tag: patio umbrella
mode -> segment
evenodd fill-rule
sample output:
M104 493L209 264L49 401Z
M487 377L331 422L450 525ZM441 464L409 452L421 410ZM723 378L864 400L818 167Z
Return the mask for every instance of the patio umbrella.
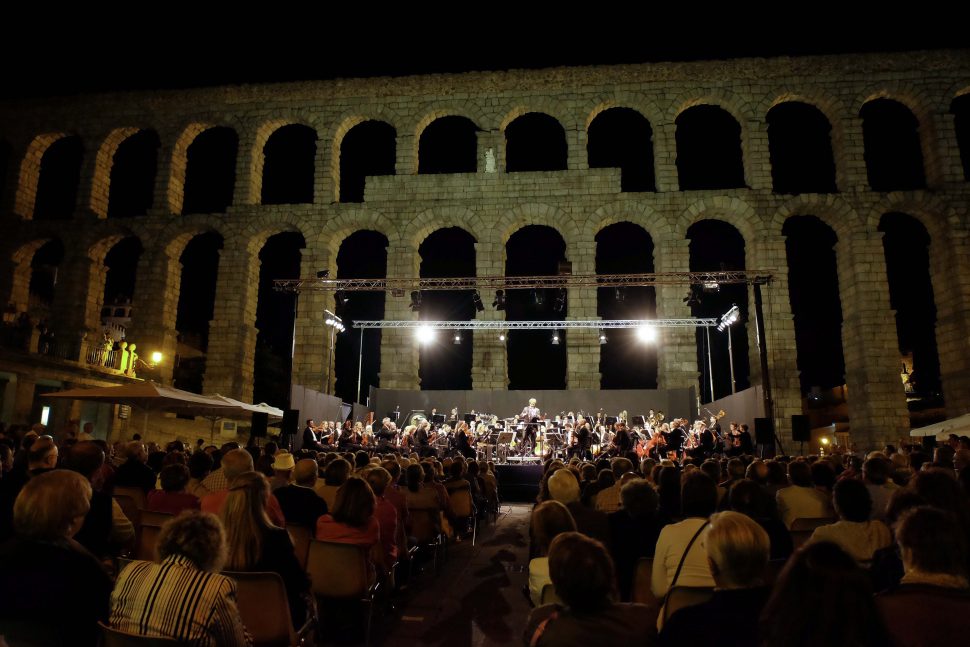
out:
M911 437L916 437L935 436L939 439L946 439L949 434L966 435L970 432L970 414L966 414L961 416L916 429L912 429L910 433Z

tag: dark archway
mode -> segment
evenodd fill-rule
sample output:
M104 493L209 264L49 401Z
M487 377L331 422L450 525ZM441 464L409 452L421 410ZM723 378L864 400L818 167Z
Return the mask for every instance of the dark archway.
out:
M515 119L505 128L506 150L506 172L550 171L567 170L568 147L563 126L552 116L537 112L529 112Z
M1 205L11 189L7 184L9 170L12 158L12 147L6 140L0 140L0 203Z
M894 100L882 98L865 103L860 112L863 122L865 157L870 187L875 191L883 192L926 188L926 183L918 120L906 106Z
M312 203L314 199L314 179L317 144L317 132L310 127L298 124L294 124L280 127L268 139L263 149L264 159L261 198L262 204L293 204Z
M422 390L463 389L472 389L473 336L469 330L459 331L440 331L433 343L422 345L419 352L419 377ZM421 259L420 278L475 277L476 271L475 238L462 228L452 227L435 231L426 238L418 248ZM425 320L439 320L467 321L475 318L476 309L472 299L473 291L464 290L446 291L435 290L422 292L420 319Z
M41 160L34 211L34 220L64 220L72 218L76 209L82 159L84 152L81 138L77 136L68 136L60 139L49 146Z
M970 181L970 94L964 94L954 99L951 104L950 111L954 116L954 125L956 138L960 153L964 179Z
M61 240L56 238L47 242L36 251L31 261L31 273L29 285L29 293L30 311L37 318L47 318L50 314L50 309L55 297L55 290L58 279L58 270L65 257L65 247Z
M238 136L233 129L226 127L213 127L199 134L188 148L187 153L184 196L182 214L206 213L224 213L233 202L238 146Z
M589 126L587 149L589 168L621 168L621 190L625 192L655 191L655 180L651 125L645 117L634 109L619 107L605 110L598 114Z
M208 345L209 323L213 317L220 252L223 246L223 237L214 231L195 236L187 245L180 256L182 267L176 322L179 343L178 348L179 357L174 372L174 383L176 387L198 393L202 391Z
M107 218L145 215L153 205L160 139L154 130L141 130L121 142L114 154L111 166Z
M658 363L656 344L645 344L638 339L634 330L624 329L603 330L606 341L602 342L600 363L601 389L657 389ZM653 273L654 269L653 255L654 247L650 234L640 226L627 222L620 222L601 229L596 236L596 274ZM656 319L656 296L654 287L629 287L625 288L598 288L597 293L597 314L605 320L630 319Z
M269 237L260 252L260 272L255 324L257 333L254 368L253 402L265 402L284 409L290 400L290 380L292 361L295 294L279 292L273 288L273 281L279 279L295 279L300 277L301 261L301 251L306 245L303 235L297 232L283 232Z
M825 115L816 107L802 102L791 101L777 105L767 113L768 132L773 188L774 192L785 194L818 193L836 193L836 173L831 140L831 125Z
M740 391L749 387L748 339L747 328L749 321L747 286L743 284L695 287L693 293L698 302L691 305L692 317L719 318L737 304L741 318L727 331L698 329L696 333L698 366L701 370L702 379L700 396L702 401L711 401L711 379L715 400L731 394L731 363L733 359L736 390ZM702 220L695 223L688 229L687 236L690 241L690 271L745 270L745 242L739 231L732 224L717 220Z
M385 292L351 292L338 299L337 314L342 318L347 330L336 337L334 374L336 378L335 393L346 402L357 402L358 388L358 368L362 338L363 342L363 367L361 373L361 400L366 401L369 385L379 386L381 331L373 329L363 331L352 328L354 321L383 319L385 306ZM360 230L347 237L341 245L337 257L337 278L386 278L388 239L381 233L369 230Z
M418 174L458 173L474 173L477 169L477 134L480 130L472 120L461 116L447 116L436 119L422 131L419 142L419 156Z
M741 126L729 112L715 105L699 105L682 111L676 120L677 164L680 190L727 189L745 187L741 134Z
M340 148L340 202L364 202L365 182L367 176L394 175L396 167L396 130L388 123L369 119L355 126L343 138Z
M842 318L836 251L837 236L830 227L814 216L795 216L786 220L782 232L786 239L790 303L793 312L797 352L797 361L803 395L810 395L814 386L825 391L845 384L845 364L841 334Z
M511 330L507 335L509 389L566 389L566 332L558 330L558 344L552 344L553 332L549 330ZM566 244L560 233L551 227L530 225L517 230L506 243L506 276L557 275L559 262L565 260ZM564 321L567 305L565 290L542 289L538 290L511 290L506 292L506 320L513 321L546 320Z
M886 213L880 220L879 231L884 232L883 240L891 308L896 311L896 325L900 356L912 355L912 370L907 388L907 397L911 412L933 407L938 408L943 406L942 380L935 331L937 313L929 266L929 253L930 237L924 226L914 217L900 213Z
M102 303L103 307L119 304L129 303L133 301L138 262L143 251L143 246L140 240L133 235L120 241L111 248L105 257L104 264L107 269Z

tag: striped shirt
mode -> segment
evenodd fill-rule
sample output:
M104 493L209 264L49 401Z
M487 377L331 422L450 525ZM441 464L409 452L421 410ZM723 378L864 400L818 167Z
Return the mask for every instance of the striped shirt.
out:
M244 628L235 602L236 586L233 580L221 575L200 570L186 557L175 555L167 557L161 564L143 561L134 561L120 573L111 596L110 625L117 629L142 636L169 637L199 647L219 647L251 644Z

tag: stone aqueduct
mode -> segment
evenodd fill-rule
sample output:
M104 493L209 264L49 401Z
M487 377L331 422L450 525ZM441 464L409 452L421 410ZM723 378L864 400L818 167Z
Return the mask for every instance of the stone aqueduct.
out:
M432 231L460 226L475 238L478 275L502 275L506 240L523 225L545 225L560 231L575 273L594 273L594 235L604 227L624 220L642 226L654 240L657 272L688 270L688 226L705 218L727 221L743 235L748 268L773 274L764 305L777 426L783 438L790 434L789 415L802 412L792 312L788 297L784 222L793 215L815 215L834 230L843 318L842 332L853 437L867 447L895 439L909 428L879 224L887 212L902 212L919 220L930 235L930 270L938 312L936 330L948 414L970 409L970 190L961 161L951 103L970 89L970 55L965 50L881 55L862 55L633 65L333 81L84 96L61 101L27 101L0 105L0 135L11 151L2 194L3 241L2 298L25 310L33 254L47 240L58 236L67 249L53 306L55 327L65 335L99 328L107 251L124 238L136 235L145 249L138 262L130 338L174 356L182 251L193 236L213 230L223 237L204 389L248 400L252 394L259 253L268 237L288 230L303 234L302 276L335 266L340 242L357 230L377 230L389 239L387 276L418 276L418 246ZM816 108L829 121L837 191L786 195L773 192L766 115L775 105L798 101ZM710 104L727 111L740 126L745 188L681 191L678 184L676 119L684 110ZM882 193L869 188L860 109L879 97L905 105L917 121L927 188ZM621 192L619 170L587 167L587 128L598 114L614 106L635 110L648 120L653 133L654 192ZM223 214L182 214L188 148L199 134L214 126L232 127L238 137L233 200ZM264 145L274 131L290 123L312 127L317 137L312 204L260 205ZM160 138L152 209L139 218L106 218L114 153L125 139L149 128ZM364 120L382 120L397 130L395 175L368 177L362 203L340 203L340 149L345 135ZM506 126L531 111L553 116L564 129L567 147L565 171L505 173ZM47 148L66 135L78 135L84 146L75 216L62 222L33 219L42 160ZM418 146L423 130L437 118L463 115L477 125L478 172L436 176L418 174ZM297 322L294 382L320 386L327 352L322 328L324 308L332 305L332 295L305 294ZM667 329L659 346L659 388L697 385L698 369L693 330ZM417 352L411 338L396 330L383 332L380 386L418 389ZM507 388L505 348L491 335L475 333L472 377L474 389ZM594 331L569 335L567 383L570 388L598 388L599 347ZM657 317L689 317L682 285L657 288ZM596 318L596 297L578 290L567 300L569 318ZM386 319L409 318L408 300L387 296ZM480 317L501 318L504 314L487 307ZM751 362L753 383L760 380L757 359ZM487 172L485 158L494 156L496 172Z

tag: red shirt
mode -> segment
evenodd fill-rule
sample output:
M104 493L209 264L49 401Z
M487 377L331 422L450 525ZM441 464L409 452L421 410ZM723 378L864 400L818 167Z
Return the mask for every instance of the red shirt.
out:
M377 517L372 515L366 528L362 529L353 527L343 523L335 521L331 515L327 514L320 517L317 522L315 539L324 541L357 545L368 549L380 541L381 527Z
M146 509L150 511L173 514L171 515L177 515L182 511L187 509L194 510L200 510L200 501L196 496L185 492L174 492L170 493L162 490L152 490L147 494Z
M221 490L207 495L201 499L201 511L218 515L228 495L229 490ZM270 494L266 508L267 515L272 523L281 528L285 528L286 521L278 501L274 495Z
M380 530L380 536L384 551L386 564L391 565L397 560L398 550L396 539L398 532L398 512L393 504L383 497L378 497L374 516L378 519Z

